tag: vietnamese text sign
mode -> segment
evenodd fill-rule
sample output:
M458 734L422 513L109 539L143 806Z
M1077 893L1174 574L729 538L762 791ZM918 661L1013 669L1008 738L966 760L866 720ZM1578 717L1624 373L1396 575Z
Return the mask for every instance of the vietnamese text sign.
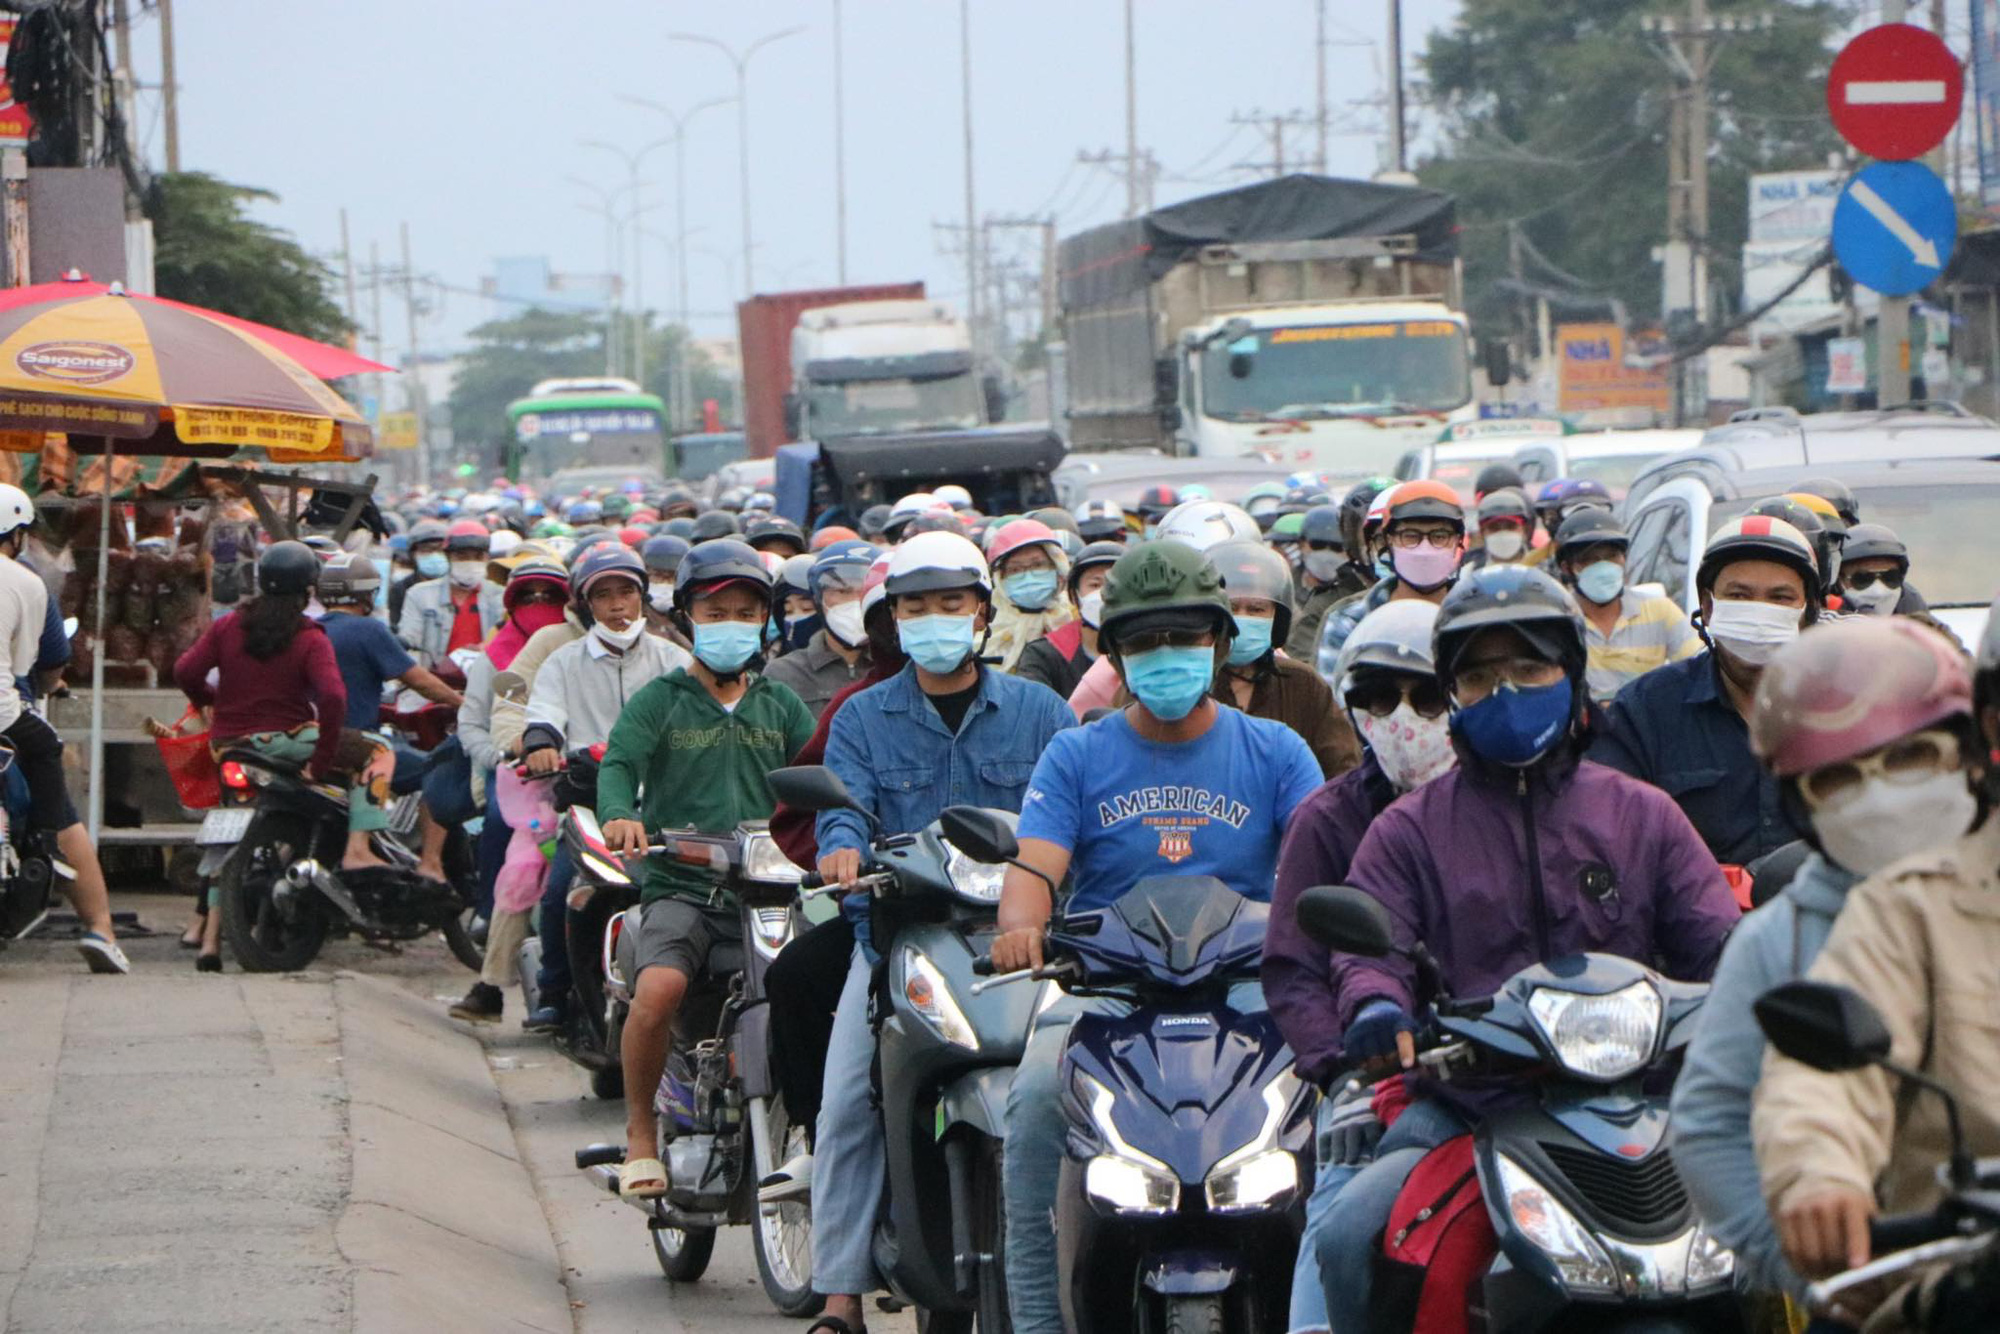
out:
M1827 371L1826 392L1833 394L1859 393L1867 390L1866 341L1860 338L1834 338L1827 341Z
M1559 411L1565 413L1616 408L1649 408L1664 413L1671 410L1671 391L1665 366L1628 366L1624 332L1616 323L1564 324L1556 330L1559 371Z

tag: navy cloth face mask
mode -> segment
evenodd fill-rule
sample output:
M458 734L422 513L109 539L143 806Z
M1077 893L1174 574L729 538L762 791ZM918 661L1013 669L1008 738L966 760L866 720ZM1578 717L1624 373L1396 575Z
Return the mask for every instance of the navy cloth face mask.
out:
M1491 762L1512 767L1526 766L1542 756L1566 733L1572 710L1573 692L1568 677L1545 687L1519 687L1503 681L1488 697L1455 713L1452 725L1475 754Z

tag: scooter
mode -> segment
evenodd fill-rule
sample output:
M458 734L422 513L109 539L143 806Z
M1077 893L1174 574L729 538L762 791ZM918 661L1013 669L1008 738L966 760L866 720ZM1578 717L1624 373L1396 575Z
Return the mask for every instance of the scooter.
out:
M480 969L484 952L469 932L478 881L470 841L463 829L450 829L444 852L447 883L426 880L414 873L418 859L410 844L419 819L420 794L398 796L389 808L390 826L373 843L391 868L350 874L339 869L348 833L348 793L343 786L308 780L301 770L244 747L225 752L219 770L224 803L206 813L196 840L203 853L200 874L219 876L220 908L232 951L246 972L295 971L311 965L329 935L350 933L373 942L407 941L441 931L453 955L467 968Z
M1001 1161L1007 1095L1041 996L1031 987L984 993L974 973L997 931L997 904L1005 868L973 849L985 837L1012 836L1012 814L965 807L948 808L936 824L919 833L883 835L830 769L806 765L771 773L771 789L786 805L803 810L855 809L871 827L870 869L851 891L870 894L871 938L883 958L872 993L877 1046L875 1079L886 1146L886 1181L872 1248L876 1267L895 1301L915 1306L924 1334L1003 1334L1009 1327L1004 1270L1004 1200Z
M12 744L0 738L0 946L30 936L47 917L62 881L74 881L75 872L56 852L53 836L35 827L30 820L30 800L25 778L15 763L16 753Z
M1432 997L1417 1044L1422 1074L1444 1082L1506 1077L1533 1099L1490 1116L1473 1131L1472 1165L1498 1250L1464 1295L1472 1328L1533 1332L1637 1328L1653 1331L1742 1331L1745 1318L1732 1289L1734 1256L1697 1220L1668 1150L1667 1079L1693 1032L1708 986L1675 982L1634 961L1602 953L1567 956L1521 969L1491 997L1454 999L1422 942L1399 952L1386 910L1372 896L1351 887L1316 887L1301 895L1298 920L1308 935L1330 949L1374 958L1404 952ZM1418 1201L1407 1195L1398 1207L1419 1203L1440 1214L1445 1200ZM1377 1279L1377 1301L1396 1284Z
M1230 986L1258 976L1268 910L1207 875L1142 879L1109 907L1066 915L1047 935L1042 969L996 976L988 986L1025 978L1050 978L1071 994L1122 1001L1112 1013L1082 1015L1070 1027L1057 1082L1068 1129L1055 1206L1059 1289L1066 1325L1077 1334L1283 1331L1310 1173L1314 1091L1291 1072L1292 1055L1269 1014L1238 1012L1228 1004ZM994 830L976 856L1015 857L1012 838Z
M657 1261L667 1279L694 1282L708 1267L720 1226L751 1223L760 1279L773 1306L788 1316L812 1315L824 1301L811 1287L811 1218L809 1201L760 1203L756 1184L806 1147L807 1127L793 1124L776 1087L769 1054L769 1011L763 995L763 973L799 927L798 893L803 872L779 851L763 821L752 821L723 836L668 829L652 838L646 853L709 868L737 899L743 945L716 945L704 973L683 999L666 1068L656 1094L661 1158L668 1166L670 1191L660 1200L627 1200L646 1215ZM603 939L607 1052L618 1053L636 979L641 910L636 904L610 918ZM626 873L588 809L572 806L564 821L579 860L579 871L607 883ZM625 1146L600 1144L577 1151L575 1164L615 1197Z

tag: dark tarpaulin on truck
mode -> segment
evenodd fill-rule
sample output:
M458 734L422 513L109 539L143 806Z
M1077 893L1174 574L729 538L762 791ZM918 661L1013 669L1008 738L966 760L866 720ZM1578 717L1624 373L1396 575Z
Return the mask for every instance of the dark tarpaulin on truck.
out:
M1063 307L1088 306L1146 286L1204 246L1233 243L1300 241L1395 235L1412 235L1418 260L1448 261L1456 256L1455 197L1443 192L1416 187L1297 174L1176 203L1135 219L1106 224L1064 240L1059 260Z
M968 474L981 475L1028 472L1050 473L1064 460L1066 449L1058 436L1045 428L1014 430L988 428L961 432L933 432L875 437L853 437L820 443L821 460L846 488L865 482L911 481Z

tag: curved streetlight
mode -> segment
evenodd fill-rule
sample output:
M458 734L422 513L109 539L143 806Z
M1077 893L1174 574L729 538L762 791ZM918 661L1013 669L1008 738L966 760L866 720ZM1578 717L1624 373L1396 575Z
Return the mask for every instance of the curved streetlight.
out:
M633 312L632 349L635 379L643 389L645 370L645 300L643 288L643 248L635 234L632 243L633 285ZM630 152L609 141L592 139L580 141L580 147L601 149L613 153L625 162L628 175L626 189L633 193L634 216L640 211L638 201L640 162L654 150L674 144L674 138L662 138Z
M761 49L781 39L805 30L801 24L767 34L753 42L740 53L719 39L700 34L670 33L669 40L709 46L724 54L736 68L738 90L736 96L739 126L739 186L742 223L742 250L744 291L747 296L755 289L752 265L752 221L750 196L747 97L747 68L749 60Z

